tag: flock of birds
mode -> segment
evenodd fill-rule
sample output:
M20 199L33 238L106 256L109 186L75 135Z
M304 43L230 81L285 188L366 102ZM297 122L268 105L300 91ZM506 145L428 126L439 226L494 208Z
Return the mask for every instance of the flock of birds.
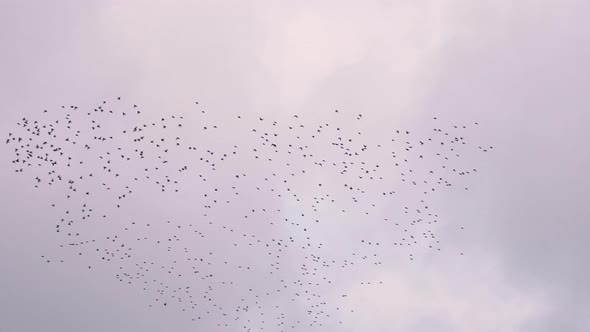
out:
M117 98L86 110L76 106L65 106L51 111L45 110L37 119L23 118L5 142L13 147L15 172L29 175L35 188L50 190L52 212L61 258L42 256L47 263L63 264L77 259L90 269L110 269L119 281L144 290L151 299L149 306L178 310L203 326L277 331L331 329L354 316L355 302L345 291L353 287L377 287L388 281L373 278L375 271L399 264L401 258L413 260L419 255L444 250L437 233L441 219L436 211L436 204L445 190L468 190L467 182L478 170L463 161L475 158L473 154L493 151L493 146L472 145L467 136L479 123L443 125L435 116L428 131L392 129L386 132L363 131L363 117L336 110L308 121L296 114L280 121L257 116L236 114L220 117L204 110L197 102L183 115L158 115Z

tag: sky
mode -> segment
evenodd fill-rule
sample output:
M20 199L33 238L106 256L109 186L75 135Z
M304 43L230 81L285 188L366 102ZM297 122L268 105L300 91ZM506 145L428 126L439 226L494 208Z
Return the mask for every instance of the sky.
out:
M449 225L469 225L460 235L451 227L439 229L450 252L461 250L465 255L424 255L411 262L395 257L383 268L367 270L365 278L388 281L379 289L340 284L355 302L355 315L331 331L590 331L590 247L588 240L590 213L586 191L590 184L588 142L590 67L589 3L585 1L359 1L24 1L0 0L0 67L1 112L0 131L5 136L22 117L37 117L43 109L58 109L60 104L88 107L119 96L138 104L153 118L185 113L189 125L199 121L192 113L195 100L221 123L239 114L288 122L294 113L316 122L333 115L334 109L365 116L364 130L373 133L405 127L420 128L435 115L448 123L477 121L481 124L472 137L495 146L493 154L468 160L479 165L468 194L461 192L438 196L436 204ZM0 331L187 331L202 327L173 310L153 310L140 290L120 284L108 269L85 270L79 263L62 266L46 264L38 257L55 250L54 223L48 202L52 192L34 192L25 177L14 174L11 149L4 145L0 154L0 260L1 264ZM140 219L156 212L166 215L172 200L133 215ZM176 217L189 218L192 212L188 207ZM257 263L254 258L243 257L244 262ZM153 198L146 194L143 203Z

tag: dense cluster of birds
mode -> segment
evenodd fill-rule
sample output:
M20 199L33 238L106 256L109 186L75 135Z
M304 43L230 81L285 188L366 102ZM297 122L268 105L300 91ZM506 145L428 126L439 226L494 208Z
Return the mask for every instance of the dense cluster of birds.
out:
M74 105L43 112L36 119L24 117L5 140L13 147L15 172L29 174L34 187L51 190L51 202L61 258L42 256L46 262L61 264L77 258L89 268L111 269L118 280L144 290L153 300L149 305L187 312L187 317L205 326L277 331L334 327L354 313L355 302L344 290L354 287L377 287L387 281L370 277L374 271L399 262L399 256L412 261L421 253L439 252L443 247L436 231L441 219L434 208L443 190L468 190L468 180L478 169L464 164L476 153L492 152L493 146L472 145L467 136L479 123L445 125L435 117L429 119L428 130L391 129L386 132L365 132L363 115L334 110L308 121L298 114L276 120L247 114L210 114L197 103L181 115L155 114L118 98L85 110Z

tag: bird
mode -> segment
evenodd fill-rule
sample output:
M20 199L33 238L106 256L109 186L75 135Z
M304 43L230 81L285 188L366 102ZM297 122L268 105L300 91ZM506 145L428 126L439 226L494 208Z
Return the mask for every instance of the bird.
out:
M19 177L31 176L32 185L49 190L51 212L58 249L55 260L42 257L45 264L69 264L67 256L83 261L85 270L112 272L117 281L144 291L151 301L145 305L187 312L192 320L229 326L275 330L267 317L275 316L277 324L291 323L293 328L324 327L355 316L335 316L347 305L352 313L359 305L352 294L344 294L342 286L379 287L384 281L365 280L361 275L374 275L400 265L398 258L417 265L421 250L434 255L446 248L436 224L447 218L437 212L438 194L471 189L470 179L480 174L471 154L485 152L493 155L494 146L470 140L468 135L453 134L458 130L467 133L477 128L444 124L442 117L435 128L358 127L356 120L369 121L371 114L325 110L324 119L302 113L287 117L241 113L222 116L214 112L198 111L199 121L186 121L182 115L155 111L156 123L137 109L140 102L111 109L104 99L100 107L66 114L79 106L43 110L43 118L25 117L12 128L6 143L14 145L12 162ZM265 321L248 322L252 315L264 317ZM426 116L424 123L429 124L440 116ZM124 124L116 119L119 111L125 118ZM463 257L466 252L460 249L453 252ZM392 258L393 250L405 254Z

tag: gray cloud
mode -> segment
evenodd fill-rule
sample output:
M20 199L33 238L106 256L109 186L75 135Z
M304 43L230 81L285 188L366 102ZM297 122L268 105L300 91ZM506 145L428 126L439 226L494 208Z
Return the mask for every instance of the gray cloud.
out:
M335 107L348 114L365 113L362 131L371 133L367 139L378 139L378 133L395 128L429 128L431 115L438 116L449 124L481 122L472 139L495 145L493 156L465 155L466 163L481 165L468 193L442 194L433 201L443 219L437 231L444 240L442 255L425 254L411 263L402 254L392 251L387 268L362 270L352 281L339 284L352 300L344 307L357 309L353 319L340 327L352 331L557 331L586 331L590 326L586 313L590 310L587 262L590 258L586 237L590 212L585 201L590 159L586 146L590 138L585 126L589 119L587 90L590 64L587 28L588 5L584 1L526 2L484 1L468 5L454 1L411 3L374 1L366 4L334 2L279 5L262 1L214 3L210 2L112 2L90 5L72 1L32 4L6 0L0 7L3 74L0 83L3 93L1 132L11 131L17 119L63 104L89 105L121 95L155 112L149 116L183 114L196 124L199 118L191 113L192 101L197 98L209 114L222 120L239 113L288 121L294 112L318 122L330 117ZM6 290L0 301L2 328L12 331L60 330L64 331L191 330L196 326L179 313L147 307L150 298L136 289L120 286L108 269L85 273L83 264L61 268L41 264L39 257L55 244L53 215L44 208L51 192L33 193L27 180L11 173L11 151L4 149L0 156L3 209L0 219L0 258L5 268L0 281ZM357 280L387 280L383 288L358 287ZM170 215L170 209L146 208L137 216ZM193 217L190 208L171 215L179 220ZM155 198L146 193L137 200L145 207ZM376 237L375 229L361 228L358 233ZM298 211L274 200L288 214ZM456 225L466 225L466 232L456 232ZM168 205L179 206L186 202L168 201ZM257 264L255 259L242 258L245 263ZM330 229L319 229L329 239ZM281 298L270 298L267 305Z

